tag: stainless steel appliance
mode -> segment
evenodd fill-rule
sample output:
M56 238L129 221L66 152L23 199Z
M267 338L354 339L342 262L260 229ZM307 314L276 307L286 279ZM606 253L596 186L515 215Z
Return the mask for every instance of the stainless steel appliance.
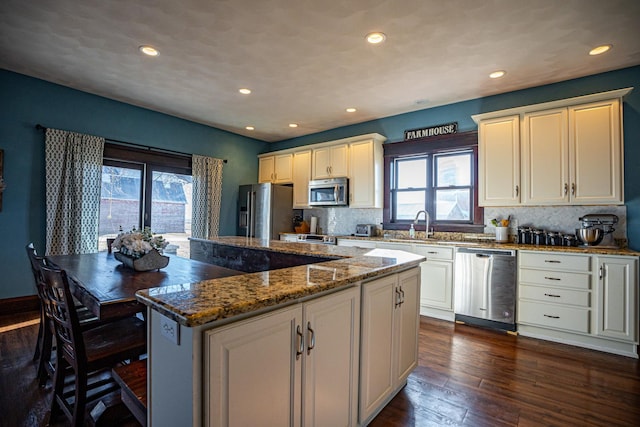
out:
M309 181L309 197L308 204L311 206L344 206L348 205L348 180L346 177L337 178L314 180Z
M239 187L237 235L258 238L264 240L278 239L279 233L293 232L293 191L292 187L267 183L262 184L244 185Z
M515 317L516 297L516 252L512 250L496 250L462 247L457 249L455 261L455 294L454 305L455 319L462 322L511 331L516 331Z
M314 234L297 234L297 242L306 243L311 243L326 244L333 245L337 244L337 240L336 240L335 236L322 235Z
M581 217L579 219L582 223L582 228L576 229L576 235L578 240L583 244L589 246L599 245L597 246L616 247L612 234L615 229L613 226L618 223L618 217L613 214L589 214Z
M374 235L375 231L375 225L373 224L357 224L356 227L356 232L353 234L356 236L366 237L370 237Z

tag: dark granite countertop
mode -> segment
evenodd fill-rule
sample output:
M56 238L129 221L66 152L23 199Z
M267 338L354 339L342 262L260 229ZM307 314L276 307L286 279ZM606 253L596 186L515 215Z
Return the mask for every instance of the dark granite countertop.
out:
M424 257L401 251L380 249L368 250L319 244L291 243L276 241L263 241L241 237L221 237L210 242L215 244L245 247L288 253L337 258L331 261L261 272L245 274L224 278L140 291L135 295L139 301L185 326L192 327L278 307L293 303L314 295L352 286L357 282L418 266Z

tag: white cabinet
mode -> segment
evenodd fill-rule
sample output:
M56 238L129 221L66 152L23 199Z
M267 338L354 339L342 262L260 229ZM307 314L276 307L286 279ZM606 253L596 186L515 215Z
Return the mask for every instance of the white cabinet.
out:
M293 179L292 172L292 161L293 159L292 154L279 154L281 155L263 156L259 157L259 171L258 176L260 183L270 182L273 183L291 183Z
M638 343L637 329L638 325L638 296L637 292L638 284L638 259L634 257L620 257L598 256L597 305L597 325L596 333L601 336Z
M290 242L297 242L298 240L298 236L297 234L287 233L283 233L285 234L280 234L280 239L281 241Z
M629 356L637 357L638 331L638 256L613 256L550 252L539 252L519 251L518 298L518 330L520 334Z
M313 149L312 172L312 179L322 179L334 177L347 177L349 172L348 165L348 144L343 144L331 145Z
M354 247L361 248L369 249L369 248L373 249L377 247L376 242L372 241L364 240L353 240L338 238L337 243L338 246Z
M418 335L419 325L419 273L417 268L409 271L364 283L362 287L361 357L360 374L360 390L359 421L361 425L366 425L404 384L408 375L417 364Z
M622 173L620 129L620 105L617 99L590 104L525 114L524 122L522 160L523 182L523 203L532 205L591 204L618 204L623 202L622 185Z
M373 138L355 142L349 144L349 189L350 195L349 206L352 208L383 208L383 159L382 138Z
M571 187L570 191L572 203L580 204L623 204L623 173L621 127L621 105L619 100L609 100L579 106L569 107L569 134L571 162Z
M359 337L359 288L355 287L321 298L205 332L204 389L205 425L212 426L260 425L289 426L355 426L357 421L357 400Z
M293 208L298 209L307 208L309 196L308 191L308 184L311 177L311 150L304 150L293 153L293 164L292 168L293 182Z
M479 197L481 206L554 205L581 205L620 204L624 203L623 177L622 106L621 98L632 90L630 88L482 114L473 116L479 127L478 165L479 177Z
M522 148L522 201L526 204L565 204L569 202L570 171L569 166L568 114L566 108L537 112L524 115L524 122Z
M421 276L421 296L420 303L422 307L433 308L449 312L453 312L453 293L454 251L453 247L419 245L415 245L414 253L425 256L428 259L420 264Z
M505 206L520 204L520 115L513 115L482 121L479 125L478 167L479 187L479 206Z

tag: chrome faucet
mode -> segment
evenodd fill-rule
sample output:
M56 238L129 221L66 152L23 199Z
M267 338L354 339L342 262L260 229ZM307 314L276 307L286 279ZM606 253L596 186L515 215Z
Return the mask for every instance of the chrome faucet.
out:
M429 238L429 227L430 217L429 213L425 210L420 210L416 215L415 219L414 220L414 224L418 224L419 217L421 213L425 213L425 238Z

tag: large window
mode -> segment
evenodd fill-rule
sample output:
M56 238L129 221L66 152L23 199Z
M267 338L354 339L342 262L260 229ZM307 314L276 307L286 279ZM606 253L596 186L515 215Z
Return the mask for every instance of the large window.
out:
M477 206L477 133L448 135L446 137L392 144L385 144L385 174L386 186L384 218L385 229L406 229L414 220L418 212L422 210L429 212L432 225L436 231L480 231L483 223L482 209Z
M99 249L106 249L106 239L117 235L120 229L127 231L136 228L151 227L152 231L162 235L171 245L165 250L189 258L189 243L188 239L191 235L192 182L190 157L153 152L116 145L106 145L103 164L99 232Z

